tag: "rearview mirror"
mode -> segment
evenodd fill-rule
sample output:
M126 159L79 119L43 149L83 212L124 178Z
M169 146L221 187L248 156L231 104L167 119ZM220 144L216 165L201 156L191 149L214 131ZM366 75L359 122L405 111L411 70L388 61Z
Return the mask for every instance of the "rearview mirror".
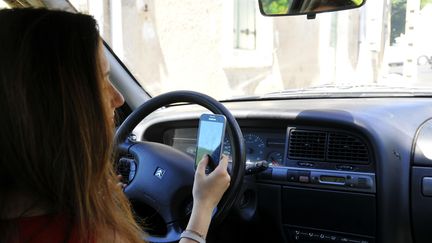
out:
M259 5L260 11L263 15L268 16L277 16L300 15L306 15L314 17L317 13L337 11L349 9L357 8L363 5L366 0L259 0Z

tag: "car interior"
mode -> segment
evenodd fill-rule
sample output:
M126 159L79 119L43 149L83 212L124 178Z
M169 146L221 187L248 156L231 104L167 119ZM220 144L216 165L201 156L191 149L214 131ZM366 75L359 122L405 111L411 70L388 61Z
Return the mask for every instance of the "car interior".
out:
M138 80L148 74L136 75L132 69L138 69L139 65L130 68L130 62L141 62L138 58L126 61L121 57L129 55L126 47L123 54L116 53L115 35L105 39L104 34L105 50L111 67L110 79L127 101L118 111L116 142L119 155L115 163L126 184L124 191L130 200L137 218L149 236L146 240L153 242L176 242L188 221L192 206L192 188L199 118L204 113L223 114L227 120L227 129L222 152L230 157L231 184L214 214L207 242L276 242L309 243L314 242L391 243L432 242L432 171L432 93L430 88L432 68L427 61L420 64L408 53L398 65L376 50L372 52L380 62L371 82L332 83L327 82L255 94L231 93L226 96L217 96L212 93L230 93L205 80L194 80L184 87L180 81L165 89ZM299 42L310 43L305 39L314 38L309 32L320 32L320 29L289 26L285 29L277 29L278 21L286 20L309 23L325 17L355 12L361 21L363 12L376 10L377 2L395 5L402 1L349 0L345 1L315 0L295 0L291 1L253 0L253 7L263 20L255 20L256 27L260 26L261 21L275 21L269 32L278 30L276 38L304 32L300 37L304 39L289 45L294 55L269 50L271 55L289 55L290 62L303 61L302 52L308 59L307 47L298 47ZM90 5L86 12L92 14L92 4L107 2L111 9L122 4L124 8L139 8L143 17L157 7L159 0L127 1L104 0L98 1L20 1L6 0L0 7L40 7L59 8L68 11L80 11L80 5ZM404 81L412 63L422 78L420 86L405 86ZM229 1L205 1L210 7L201 11L209 13L220 5L230 4L237 8L246 6L245 0L238 0L235 4ZM168 64L170 58L179 59L191 50L180 45L170 51L162 52ZM384 31L364 30L383 35L383 46L390 50L390 28L386 23ZM230 66L227 76L242 72L239 79L250 80L251 69L239 68L233 71ZM303 68L289 68L280 75L284 81L294 80L293 72L301 72ZM178 18L188 18L180 8L172 13L170 8L166 16L174 14ZM150 66L145 72L175 72L175 66L164 71ZM266 90L274 82L269 79L256 85ZM342 39L338 39L338 47L342 50L349 48ZM390 10L383 8L381 14L390 21ZM406 0L406 10L409 19L409 10L415 1ZM394 86L385 86L378 82L380 76ZM143 23L142 35L153 35ZM176 41L167 39L158 32L160 42ZM273 48L284 45L272 38ZM193 72L206 72L206 67L197 67ZM183 54L173 57L174 49L179 52L184 48ZM212 38L221 32L214 27L215 34L207 33ZM325 55L320 63L324 65L330 57ZM325 66L320 66L321 73L330 72ZM409 36L410 27L407 21L405 36ZM422 0L422 10L431 5ZM429 60L427 51L418 55ZM135 47L123 37L125 46ZM183 69L187 69L188 60L185 56ZM307 69L299 78L308 78ZM182 5L199 4L192 0ZM258 50L261 42L257 39L255 45ZM132 31L123 25L123 32ZM356 60L362 60L362 54L358 54ZM213 50L206 50L211 58ZM218 65L214 59L209 65ZM356 28L363 29L360 21ZM186 24L180 28L193 28ZM350 73L342 77L356 76ZM195 22L191 16L188 23ZM270 59L273 66L276 59ZM324 55L324 47L319 54ZM380 75L386 70L388 75Z

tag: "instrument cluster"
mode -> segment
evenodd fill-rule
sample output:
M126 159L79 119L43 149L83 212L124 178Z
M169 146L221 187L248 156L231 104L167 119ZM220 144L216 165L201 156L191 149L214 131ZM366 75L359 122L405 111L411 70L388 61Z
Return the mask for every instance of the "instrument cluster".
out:
M286 139L286 130L270 130L270 131L262 129L244 129L243 134L246 150L246 162L256 162L265 160L274 166L282 165L284 160L284 154ZM197 128L177 128L168 130L164 134L164 143L189 154L194 157L196 153L196 142ZM223 153L227 155L230 158L232 151L232 146L229 137L224 138Z

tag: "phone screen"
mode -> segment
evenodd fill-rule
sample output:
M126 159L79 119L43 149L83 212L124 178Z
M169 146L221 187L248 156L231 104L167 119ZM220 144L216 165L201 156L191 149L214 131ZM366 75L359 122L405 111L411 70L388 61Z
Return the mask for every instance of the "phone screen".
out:
M220 159L222 151L224 134L225 134L225 128L226 120L224 116L220 115L207 114L203 114L200 119L198 135L197 151L196 153L195 166L197 166L199 162L206 153L211 156L209 163L210 167L216 167Z

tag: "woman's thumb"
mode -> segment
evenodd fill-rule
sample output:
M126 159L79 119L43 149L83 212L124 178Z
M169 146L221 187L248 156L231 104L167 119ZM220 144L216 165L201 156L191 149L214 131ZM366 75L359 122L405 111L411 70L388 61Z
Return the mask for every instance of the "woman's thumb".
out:
M209 159L207 154L205 154L199 163L197 167L197 173L204 174L205 174L205 170L207 165L208 165Z

